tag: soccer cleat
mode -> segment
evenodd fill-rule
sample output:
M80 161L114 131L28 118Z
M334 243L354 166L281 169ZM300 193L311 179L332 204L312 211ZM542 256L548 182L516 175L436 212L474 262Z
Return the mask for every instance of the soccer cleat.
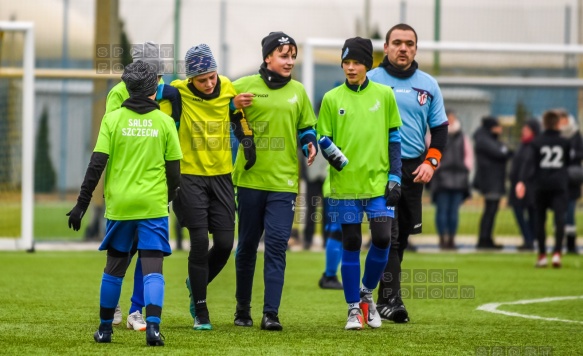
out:
M552 257L552 266L555 268L560 268L561 266L561 256L560 252L555 252Z
M263 330L274 331L281 331L283 328L279 320L278 316L274 313L268 312L269 313L265 313L262 319L261 324L261 329Z
M253 321L251 317L250 310L250 308L237 308L237 312L233 315L235 316L234 323L235 326L249 327L253 326Z
M363 315L364 323L369 325L372 328L379 328L382 324L381 316L379 314L377 310L373 299L372 294L368 293L367 294L361 293L361 301L359 305L362 311Z
M146 339L147 345L152 346L164 346L164 336L160 333L159 328L159 324L157 323L149 322L147 323L146 332Z
M347 323L345 327L345 330L361 330L363 327L364 322L361 313L360 309L356 308L355 308L348 310L348 314Z
M94 334L94 340L98 343L110 343L112 338L113 331L112 326L111 324L102 324L104 323L100 324L99 328Z
M535 265L535 267L539 268L543 268L547 267L547 259L546 254L539 254L537 261Z
M212 326L208 317L198 316L197 315L194 319L194 323L193 328L195 330L212 330Z
M196 316L195 309L194 301L192 296L192 292L190 282L188 277L187 276L186 282L186 286L189 292L189 307L190 313L193 319L195 319Z
M120 305L118 304L115 309L114 316L112 324L114 325L118 325L121 324L122 320L122 313Z
M336 275L334 276L328 277L324 273L319 281L319 288L324 289L343 290L343 286Z
M396 323L405 323L409 322L408 313L400 297L395 296L389 300L388 304L379 304L376 308L382 320L387 320L392 321Z
M147 325L143 318L142 313L138 310L128 316L126 325L128 329L132 329L138 331L142 331L146 330Z

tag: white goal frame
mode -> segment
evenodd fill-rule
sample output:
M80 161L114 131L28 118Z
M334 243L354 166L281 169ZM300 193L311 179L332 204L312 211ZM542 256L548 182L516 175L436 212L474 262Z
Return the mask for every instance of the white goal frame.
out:
M34 158L35 142L34 137L35 131L34 112L35 54L34 41L35 43L34 23L30 22L16 22L0 21L0 31L24 32L22 88L22 176L21 189L22 193L21 202L21 236L16 238L11 237L7 238L0 238L0 250L19 250L34 251L33 225L34 219ZM0 66L0 74L3 70Z
M567 44L561 45L543 44L506 43L450 42L418 41L418 51L489 53L522 53L551 54L566 54L583 55L583 46ZM553 87L564 87L583 88L583 79L572 78L525 78L517 77L513 78L485 77L469 77L438 76L434 78L440 84L486 85L495 86L499 85L510 86ZM307 38L303 45L302 82L310 100L314 103L315 63L314 49L337 49L339 54L345 39L329 38ZM384 47L384 40L372 40L374 50L383 51Z

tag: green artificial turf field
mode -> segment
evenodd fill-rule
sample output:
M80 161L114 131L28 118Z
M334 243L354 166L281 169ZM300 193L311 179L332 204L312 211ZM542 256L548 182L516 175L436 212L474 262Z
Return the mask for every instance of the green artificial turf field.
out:
M263 294L262 272L263 255L259 254L252 312L255 324L252 328L235 327L233 323L235 283L234 258L209 287L208 302L214 331L194 331L188 309L188 294L184 284L186 275L187 253L179 251L165 260L166 291L161 330L166 338L166 347L153 349L146 346L144 333L125 329L125 322L133 279L133 263L124 284L120 303L124 311L124 323L114 328L113 344L96 344L92 336L98 325L99 286L106 254L98 252L0 252L0 354L22 355L27 354L157 354L286 355L305 354L338 355L569 355L583 354L583 302L582 298L522 304L502 304L496 309L526 316L516 317L476 310L480 305L567 296L583 296L582 272L583 258L578 256L565 256L563 269L534 269L534 254L407 254L403 267L412 277L402 284L413 292L412 297L404 300L412 318L409 324L384 323L379 330L345 331L346 309L342 291L319 290L317 283L323 269L324 254L311 252L289 252L280 319L284 327L283 332L266 332L259 329Z

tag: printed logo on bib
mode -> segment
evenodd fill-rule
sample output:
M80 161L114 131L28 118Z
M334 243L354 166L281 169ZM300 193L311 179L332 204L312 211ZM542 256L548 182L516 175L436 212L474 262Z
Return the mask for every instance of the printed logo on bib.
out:
M369 107L369 111L373 112L378 111L381 105L379 100L377 98L375 105L370 108Z
M291 104L293 104L297 102L298 100L297 93L295 96L290 99L286 100Z

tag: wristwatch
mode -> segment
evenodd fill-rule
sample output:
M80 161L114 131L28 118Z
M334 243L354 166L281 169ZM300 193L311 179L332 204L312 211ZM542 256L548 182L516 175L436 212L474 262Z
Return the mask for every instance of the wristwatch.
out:
M432 157L425 159L432 165L434 169L437 168L438 164L438 162L436 158Z

